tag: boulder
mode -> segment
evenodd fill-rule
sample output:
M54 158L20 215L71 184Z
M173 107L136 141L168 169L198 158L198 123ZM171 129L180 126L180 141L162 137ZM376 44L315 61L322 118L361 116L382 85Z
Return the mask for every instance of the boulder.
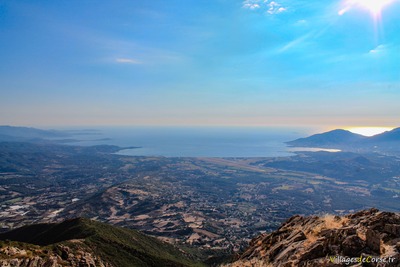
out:
M366 234L366 245L374 252L378 254L380 254L380 252L381 246L380 248L381 238L379 232L369 229L367 229Z

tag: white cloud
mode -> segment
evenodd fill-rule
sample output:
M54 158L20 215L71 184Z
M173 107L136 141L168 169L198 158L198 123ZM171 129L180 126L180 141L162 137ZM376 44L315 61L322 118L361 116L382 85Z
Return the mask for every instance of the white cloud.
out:
M246 8L252 9L256 9L260 8L260 5L258 4L254 4L246 3L248 4L244 4L243 7Z
M261 7L260 4L260 0L246 0L244 1L243 2L243 8L252 9L252 10L257 9Z
M372 48L369 52L369 54L374 54L381 53L385 51L386 47L385 45L379 45L373 49Z
M287 10L278 3L274 1L270 1L272 2L268 3L268 11L266 11L270 14L276 14L281 13Z
M116 63L127 64L141 64L143 63L135 59L127 58L116 58L115 61Z
M258 9L267 10L268 15L269 14L278 14L287 11L287 8L283 6L279 3L275 1L265 0L244 0L243 3L242 7L244 8L253 10Z

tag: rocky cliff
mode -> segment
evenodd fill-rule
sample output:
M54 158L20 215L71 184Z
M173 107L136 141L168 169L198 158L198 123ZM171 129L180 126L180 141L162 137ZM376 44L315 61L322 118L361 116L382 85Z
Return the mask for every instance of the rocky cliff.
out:
M329 215L319 217L315 216L311 217L294 216L288 220L277 230L271 233L265 233L252 240L249 247L235 262L225 265L225 267L266 266L280 266L284 267L295 266L393 266L400 266L400 214L379 211L375 208L340 217Z

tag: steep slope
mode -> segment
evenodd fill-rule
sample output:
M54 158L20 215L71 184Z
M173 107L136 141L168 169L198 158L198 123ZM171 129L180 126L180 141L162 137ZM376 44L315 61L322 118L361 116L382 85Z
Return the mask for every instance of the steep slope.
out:
M385 212L381 212L376 209L372 209L341 217L329 215L322 217L307 217L295 216L286 221L279 229L271 233L264 234L252 240L248 249L233 263L225 265L225 267L266 266L345 266L385 266L400 266L400 214ZM350 261L353 257L355 262L359 259L372 262L361 265L356 262L346 265L343 261ZM387 263L374 264L372 259L386 259Z
M62 266L75 266L71 263L78 262L84 259L75 255L87 255L83 258L91 259L89 261L97 262L94 266L116 266L120 267L147 266L193 266L197 264L188 258L184 253L170 245L153 238L132 230L116 227L82 218L68 220L58 224L42 224L26 226L6 233L0 234L0 240L10 240L48 247L41 247L34 249L28 245L25 257L20 253L14 257L8 253L0 250L0 256L3 260L4 267L4 261L9 262L18 258L25 259L39 257L42 262L51 261L55 261ZM16 243L8 244L3 242L2 247L8 247L7 251L15 251L22 250L20 243ZM45 255L43 251L49 252ZM40 252L35 253L36 249Z

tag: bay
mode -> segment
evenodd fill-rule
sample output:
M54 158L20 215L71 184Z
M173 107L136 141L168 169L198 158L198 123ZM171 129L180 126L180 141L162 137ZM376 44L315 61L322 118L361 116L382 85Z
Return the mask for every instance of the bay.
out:
M312 130L304 128L251 127L101 127L94 130L75 130L74 134L75 138L81 140L80 142L70 143L76 145L99 145L103 144L116 145L123 147L140 147L133 149L126 149L122 150L117 154L133 156L154 156L177 157L278 157L294 155L291 150L284 142L296 139L308 135Z

